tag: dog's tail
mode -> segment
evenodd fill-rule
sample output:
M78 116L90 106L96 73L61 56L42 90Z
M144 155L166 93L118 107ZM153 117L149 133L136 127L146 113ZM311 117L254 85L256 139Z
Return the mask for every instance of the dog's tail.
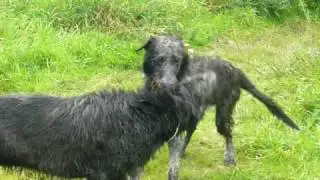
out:
M247 91L264 104L268 109L271 113L281 120L287 125L292 128L297 130L301 130L300 129L285 113L276 102L275 102L269 97L265 95L256 88L255 86L248 78L240 69L238 69L239 77L240 77L241 87L242 88Z

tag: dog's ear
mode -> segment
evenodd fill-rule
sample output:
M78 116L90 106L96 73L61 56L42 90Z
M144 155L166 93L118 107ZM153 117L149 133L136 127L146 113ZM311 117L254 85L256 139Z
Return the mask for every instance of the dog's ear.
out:
M200 104L196 105L192 105L192 112L191 110L192 114L192 118L197 121L198 121L202 118L203 112L202 107L201 109Z
M177 74L178 81L179 80L181 80L183 78L187 71L189 66L189 56L187 52L184 52L183 55L183 60L179 70Z
M142 50L143 49L147 49L148 47L154 39L154 38L152 35L147 42L142 46L140 48L136 49L136 52L138 52Z

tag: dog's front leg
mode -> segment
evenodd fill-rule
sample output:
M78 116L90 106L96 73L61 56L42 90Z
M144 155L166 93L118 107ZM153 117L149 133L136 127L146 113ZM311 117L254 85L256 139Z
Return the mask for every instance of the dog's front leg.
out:
M145 168L141 167L137 167L136 169L129 173L127 180L140 180L141 174L142 176L143 170Z
M179 170L181 155L183 148L186 136L181 134L172 139L172 140L168 142L169 148L170 158L168 175L168 179L171 180L178 180L179 174Z

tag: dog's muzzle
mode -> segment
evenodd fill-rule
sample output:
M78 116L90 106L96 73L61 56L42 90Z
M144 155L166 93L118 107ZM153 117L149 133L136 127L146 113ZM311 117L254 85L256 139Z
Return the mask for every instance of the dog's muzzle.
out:
M152 81L151 85L151 89L154 90L159 90L161 87L161 85L155 81Z

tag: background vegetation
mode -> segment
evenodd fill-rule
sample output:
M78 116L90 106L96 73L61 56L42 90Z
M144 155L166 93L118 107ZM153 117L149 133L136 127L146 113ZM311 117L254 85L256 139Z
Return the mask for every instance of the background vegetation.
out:
M151 0L1 0L0 5L0 94L15 93L41 93L68 96L106 88L122 88L128 90L135 90L142 85L141 61L143 53L133 52L151 35L163 32L171 32L182 36L198 53L220 55L245 71L258 87L279 102L303 130L299 132L292 131L272 117L264 107L247 93L243 93L234 116L236 123L234 132L238 163L236 168L228 168L223 166L224 141L216 132L214 125L214 107L209 110L197 130L187 151L187 156L183 159L181 169L181 179L304 179L320 179L320 46L320 0ZM166 179L168 159L167 147L163 147L146 167L143 180ZM50 178L28 170L18 171L1 169L0 179L47 179Z

